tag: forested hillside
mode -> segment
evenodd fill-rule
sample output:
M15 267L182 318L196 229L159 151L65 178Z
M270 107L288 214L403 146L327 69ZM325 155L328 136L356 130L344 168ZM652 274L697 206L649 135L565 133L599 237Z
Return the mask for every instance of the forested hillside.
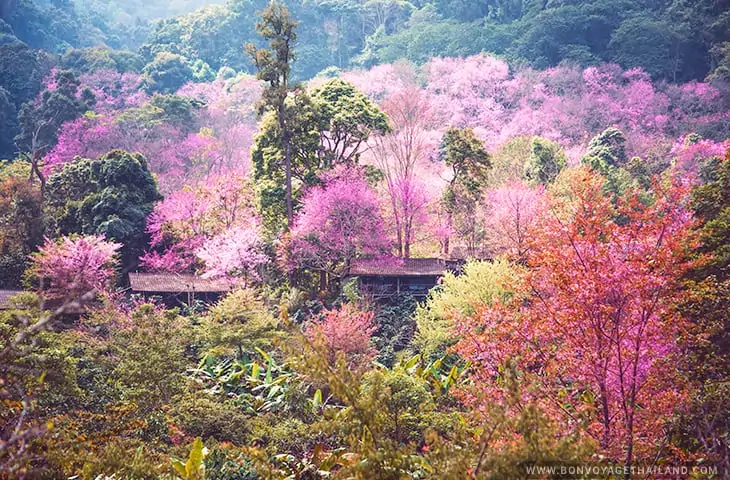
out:
M565 1L559 0L220 0L0 0L0 479L369 479L726 478L730 473L730 333L730 3L718 0Z

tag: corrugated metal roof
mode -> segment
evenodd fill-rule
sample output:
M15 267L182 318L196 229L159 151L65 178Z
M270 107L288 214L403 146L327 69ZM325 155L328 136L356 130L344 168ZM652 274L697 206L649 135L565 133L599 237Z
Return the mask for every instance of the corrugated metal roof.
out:
M22 291L14 290L0 290L0 309L7 309L8 307L7 303L9 299L10 298L21 293L22 293Z
M132 291L139 292L162 293L185 293L189 292L212 293L226 292L232 290L235 284L229 280L221 279L206 279L195 275L185 274L149 273L130 273L129 278Z
M435 258L389 258L385 259L364 259L354 260L348 274L355 276L442 276L446 271L458 268L458 262Z

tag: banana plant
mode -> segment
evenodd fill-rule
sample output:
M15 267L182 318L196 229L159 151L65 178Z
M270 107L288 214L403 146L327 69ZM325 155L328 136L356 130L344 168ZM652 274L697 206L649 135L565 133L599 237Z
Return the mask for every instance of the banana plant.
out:
M184 480L206 480L204 459L208 454L208 449L203 444L202 439L198 437L194 441L192 449L188 457L187 461L183 462L183 460L175 458L171 459L172 466L179 479Z
M357 460L357 456L343 448L328 451L320 444L316 444L310 457L298 458L289 454L274 455L273 460L278 469L277 473L287 480L294 480L304 478L332 478L337 471L344 467L350 466Z
M286 364L279 365L271 355L260 349L255 349L263 362L252 360L248 362L228 360L218 361L208 355L204 356L197 368L191 371L191 375L208 386L208 391L214 394L221 393L237 399L245 398L252 406L254 411L274 411L284 406L286 392L294 376Z
M463 365L455 364L446 372L443 368L443 364L446 357L442 357L424 366L422 355L418 354L408 359L402 360L395 368L401 368L410 375L420 378L428 382L437 394L441 395L447 393L449 389L464 377L469 367L468 363Z

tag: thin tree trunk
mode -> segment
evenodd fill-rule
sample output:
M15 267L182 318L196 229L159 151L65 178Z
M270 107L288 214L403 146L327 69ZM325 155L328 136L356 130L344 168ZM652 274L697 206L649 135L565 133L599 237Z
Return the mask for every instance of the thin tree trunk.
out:
M452 225L453 219L453 214L451 210L447 208L447 226L448 230L446 233L443 244L443 253L445 258L448 258L449 254L450 244L450 230Z
M285 133L285 157L286 179L286 199L288 228L291 229L293 225L293 216L292 193L292 180L291 157L291 150L290 141L287 135Z
M327 274L325 270L321 270L320 272L320 276L319 283L320 283L319 288L320 292L324 292L327 288Z
M600 441L602 449L606 449L609 445L611 421L610 416L610 412L608 402L608 394L605 382L604 380L601 380L599 384L600 393L601 397L602 411L604 431Z

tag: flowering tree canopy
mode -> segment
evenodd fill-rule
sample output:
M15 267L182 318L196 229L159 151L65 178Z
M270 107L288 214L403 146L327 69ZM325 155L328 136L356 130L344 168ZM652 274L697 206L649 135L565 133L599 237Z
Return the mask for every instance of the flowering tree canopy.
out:
M359 256L374 256L388 251L392 245L384 233L382 219L377 198L359 169L351 168L337 171L325 177L325 185L310 189L304 196L302 210L295 222L285 260L288 268L308 268L334 274L344 273L352 260Z
M58 299L71 299L76 298L90 291L104 292L110 289L109 283L114 275L116 264L115 255L122 245L105 240L104 236L91 235L74 237L64 236L57 240L47 239L36 254L31 255L31 270L41 281L41 292L49 298Z
M364 367L377 355L377 351L371 343L371 337L377 329L373 312L361 311L349 304L345 304L341 308L325 311L323 318L308 325L305 330L305 334L311 341L324 343L329 362L334 364L339 354L343 354L347 360L349 365L353 367Z
M267 261L268 257L262 252L262 245L255 221L251 221L249 227L235 226L208 240L197 250L196 255L205 263L205 270L204 277L239 277L245 282L249 279L258 279L256 268Z
M505 254L515 259L526 260L531 245L530 240L530 230L538 219L541 207L541 199L544 189L540 187L532 187L520 181L516 180L486 192L486 199L485 226L488 246L488 250L495 254Z
M196 187L186 187L167 196L163 201L158 203L147 219L147 231L150 235L152 249L146 252L140 261L145 268L154 271L180 272L193 270L199 263L195 253L208 240L236 226L246 227L250 225L252 214L252 196L250 186L244 178L228 175L214 176L206 184Z

